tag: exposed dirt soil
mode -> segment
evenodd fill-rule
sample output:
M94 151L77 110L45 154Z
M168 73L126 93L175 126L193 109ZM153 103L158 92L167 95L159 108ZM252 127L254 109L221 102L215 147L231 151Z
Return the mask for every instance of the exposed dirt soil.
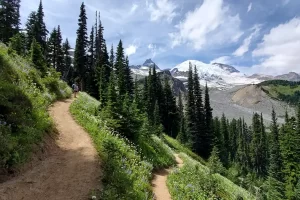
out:
M69 107L72 101L72 99L55 103L50 109L50 113L56 124L59 133L56 142L58 148L51 148L52 152L50 152L48 157L39 162L34 162L35 164L31 169L10 180L0 184L0 200L39 200L43 199L52 200L75 200L88 199L89 195L92 190L99 190L100 185L101 169L97 153L88 134L74 121L69 111Z
M152 183L153 191L157 200L171 200L171 196L168 189L167 184L167 178L168 174L172 171L172 168L167 168L169 169L162 169L154 173L154 177L152 181ZM178 154L176 154L174 155L176 159L177 165L179 168L183 166L183 161L179 158Z

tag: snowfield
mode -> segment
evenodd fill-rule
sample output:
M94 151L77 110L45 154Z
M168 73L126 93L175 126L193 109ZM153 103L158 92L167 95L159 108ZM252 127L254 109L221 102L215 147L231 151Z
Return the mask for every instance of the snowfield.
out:
M201 85L205 85L207 83L208 87L212 87L217 88L221 90L233 88L234 86L241 85L252 84L256 84L261 82L261 80L254 78L250 78L240 72L234 68L230 66L227 67L226 65L216 63L212 64L207 64L200 61L194 60L188 60L180 64L170 70L173 76L183 81L187 81L189 66L190 62L194 69L195 65L199 75Z

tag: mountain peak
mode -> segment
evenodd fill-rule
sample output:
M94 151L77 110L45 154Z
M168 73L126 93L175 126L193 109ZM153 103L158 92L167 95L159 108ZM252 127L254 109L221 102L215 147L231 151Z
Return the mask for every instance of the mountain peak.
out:
M239 71L235 68L232 66L226 64L218 63L212 63L212 65L215 65L221 68L222 69L223 69L231 73L240 73L240 71Z
M150 57L148 60L147 58L145 62L144 62L143 66L147 66L155 64Z

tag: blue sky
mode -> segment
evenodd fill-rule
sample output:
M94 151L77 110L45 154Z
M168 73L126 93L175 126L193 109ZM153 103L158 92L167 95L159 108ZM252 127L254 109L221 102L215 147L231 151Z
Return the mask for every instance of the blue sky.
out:
M115 47L121 38L131 64L141 64L148 58L152 58L160 68L171 68L188 59L195 59L208 63L216 61L234 66L244 73L282 74L291 71L300 72L300 0L185 0L85 0L89 29L95 22L95 11L100 11L103 25L105 29L104 33L108 48L114 43ZM68 38L72 46L75 46L77 23L81 0L43 0L47 28L50 32L55 26L60 25L64 38ZM39 0L21 0L21 17L23 26L30 12L37 9Z

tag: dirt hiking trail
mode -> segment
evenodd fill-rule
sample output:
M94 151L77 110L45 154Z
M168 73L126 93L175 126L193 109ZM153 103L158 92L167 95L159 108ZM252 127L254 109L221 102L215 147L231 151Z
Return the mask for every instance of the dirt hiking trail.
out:
M47 158L42 161L38 162L30 169L24 173L6 182L0 184L0 200L74 200L88 199L90 191L93 189L99 189L101 172L100 171L100 163L95 149L89 136L73 119L69 111L69 107L73 100L57 101L50 109L50 113L55 123L59 133L57 141L56 140L57 147Z
M167 177L172 170L172 168L167 168L169 169L164 169L157 171L159 172L154 173L154 177L152 181L152 185L154 194L155 194L156 200L172 200L167 185ZM179 154L174 154L177 163L177 167L181 168L183 166L183 162L178 155Z

